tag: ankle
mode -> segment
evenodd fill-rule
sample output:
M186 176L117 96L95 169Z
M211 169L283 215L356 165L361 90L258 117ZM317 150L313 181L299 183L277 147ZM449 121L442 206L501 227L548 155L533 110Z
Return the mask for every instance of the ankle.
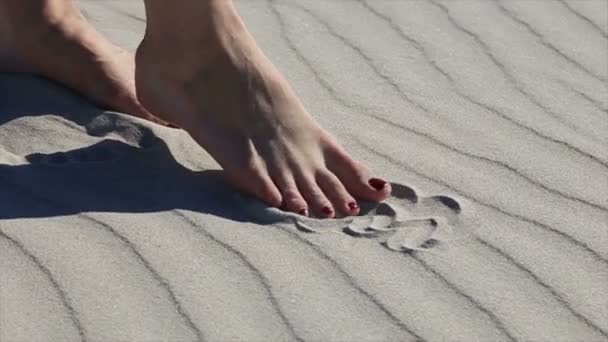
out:
M50 27L65 26L76 19L81 19L82 16L76 4L71 0L35 0L31 1L7 0L0 3L0 18L3 22L2 28L7 30L9 33L19 35L27 33L35 33L46 30Z
M67 5L61 8L46 9L33 13L31 17L23 16L23 9L19 10L15 9L15 15L11 12L6 13L12 18L4 23L3 30L3 37L4 43L8 43L17 53L24 54L34 53L44 47L49 45L59 37L71 37L78 36L80 31L83 29L84 18L75 6L68 7Z
M201 50L207 51L211 55L225 50L230 40L237 38L243 32L247 31L231 0L186 1L178 7L164 0L146 0L147 25L144 39L147 45L155 49L165 49L169 41L176 51Z

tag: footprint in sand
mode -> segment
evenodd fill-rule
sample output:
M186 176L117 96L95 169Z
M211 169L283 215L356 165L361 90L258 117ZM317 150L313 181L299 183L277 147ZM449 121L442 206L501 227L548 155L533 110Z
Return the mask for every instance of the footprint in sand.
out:
M460 203L452 197L446 196L420 196L413 188L397 183L392 183L392 195L382 203L361 202L361 212L360 216L331 219L318 219L305 217L271 208L257 201L243 198L239 196L247 213L256 221L265 224L286 224L306 233L343 233L358 238L374 239L387 248L394 251L406 253L413 253L417 251L428 251L448 241L453 240L464 232L460 227L460 216L462 209Z

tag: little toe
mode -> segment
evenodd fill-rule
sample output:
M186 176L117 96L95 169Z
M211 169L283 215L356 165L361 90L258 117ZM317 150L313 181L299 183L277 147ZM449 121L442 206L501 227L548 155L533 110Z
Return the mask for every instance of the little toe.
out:
M231 183L241 190L257 197L272 206L279 207L282 202L282 197L280 192L275 185L266 171L267 170L255 169L251 169L247 170L240 170L236 173L226 172Z

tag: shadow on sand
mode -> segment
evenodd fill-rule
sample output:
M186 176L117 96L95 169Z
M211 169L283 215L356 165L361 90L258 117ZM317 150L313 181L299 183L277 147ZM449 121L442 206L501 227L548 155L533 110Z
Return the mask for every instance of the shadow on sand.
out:
M158 137L145 125L116 114L99 109L80 97L61 87L44 80L28 76L0 75L0 134L3 125L19 118L40 116L50 114L56 115L84 128L80 134L104 138L109 133L118 133L127 142L111 139L103 139L92 145L67 151L48 154L32 153L25 157L29 163L17 166L0 163L0 219L50 217L90 212L140 213L182 209L219 216L237 221L250 221L239 208L239 202L234 200L235 191L223 181L221 171L193 171L178 163L164 141ZM51 133L47 139L54 139Z

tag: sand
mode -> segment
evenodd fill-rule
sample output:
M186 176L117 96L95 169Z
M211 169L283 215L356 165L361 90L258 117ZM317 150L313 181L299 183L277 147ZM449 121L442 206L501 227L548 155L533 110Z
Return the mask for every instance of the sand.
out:
M101 109L63 87L33 76L0 74L0 341L511 341L608 341L608 4L604 1L349 1L283 1L241 0L238 8L269 56L286 75L317 120L338 137L349 151L393 182L394 195L382 204L365 203L361 217L318 220L280 212L238 193L222 181L217 164L182 131ZM133 51L145 26L143 6L136 0L105 1L81 0L86 16L115 42Z

